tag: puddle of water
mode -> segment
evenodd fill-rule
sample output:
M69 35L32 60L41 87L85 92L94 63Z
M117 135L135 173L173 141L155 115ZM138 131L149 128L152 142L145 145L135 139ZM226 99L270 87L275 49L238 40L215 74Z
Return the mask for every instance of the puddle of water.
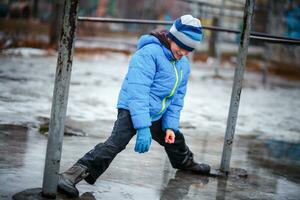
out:
M227 179L220 179L190 174L173 169L170 164L162 148L156 142L152 146L150 152L142 156L133 152L134 141L131 141L125 151L118 155L110 167L99 179L94 186L89 185L83 181L78 186L82 194L86 193L86 198L105 199L139 199L146 195L151 199L169 200L194 199L214 199L218 200L229 199L277 199L283 197L296 200L300 194L299 189L299 177L294 174L284 172L275 165L265 165L264 154L261 152L265 152L267 157L274 157L279 163L284 157L277 155L278 148L282 148L283 152L289 152L290 146L297 155L298 147L293 144L285 145L278 141L260 141L254 137L237 137L234 148L232 160L232 166L237 165L248 170L248 178L231 177ZM1 154L0 169L1 199L8 200L14 193L30 188L41 187L44 160L47 138L41 135L35 130L29 130L25 127L16 125L0 125L0 150ZM63 171L92 147L106 138L109 134L107 130L99 133L98 137L94 135L83 137L64 137L64 141L61 167ZM183 129L190 148L194 151L196 160L205 155L201 160L212 164L216 156L218 160L221 154L221 148L215 151L215 147L222 146L222 139L211 135L191 135L195 129ZM100 121L94 124L87 124L86 127L106 125L106 121ZM294 154L292 153L289 159L294 159ZM286 169L290 171L288 164ZM257 156L252 158L253 153Z
M27 127L22 126L18 125L6 124L0 124L0 162L1 160L0 169L6 169L12 167L21 167L23 164L23 158L21 155L25 153L25 150L27 146L27 138L28 136L27 131L28 131Z
M295 181L300 182L300 143L294 143L290 142L271 139L262 140L254 139L249 143L248 148L248 157L258 165L262 167L268 168L270 170L274 173L288 178Z

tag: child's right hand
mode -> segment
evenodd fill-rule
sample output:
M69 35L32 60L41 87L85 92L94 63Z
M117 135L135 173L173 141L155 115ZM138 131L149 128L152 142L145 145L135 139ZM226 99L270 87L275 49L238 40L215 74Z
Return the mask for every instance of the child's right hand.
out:
M175 141L175 134L173 130L172 129L168 129L166 130L165 143L173 144Z
M149 126L145 128L142 128L137 130L137 135L135 147L135 152L142 153L144 153L148 151L150 147L152 139L152 138Z

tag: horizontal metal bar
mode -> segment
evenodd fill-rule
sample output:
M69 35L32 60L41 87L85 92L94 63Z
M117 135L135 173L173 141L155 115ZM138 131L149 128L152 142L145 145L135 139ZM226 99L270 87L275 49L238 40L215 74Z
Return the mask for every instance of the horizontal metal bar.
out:
M281 36L278 36L265 33L257 32L251 32L251 35L256 36L264 37L273 38L285 40L297 41L300 42L300 39L293 38Z
M241 32L238 30L236 30L224 28L215 26L202 26L204 30L205 29L215 31L226 32L231 33L238 34Z
M258 40L270 43L286 44L293 45L300 45L300 41L299 40L283 39L275 38L260 36L251 35L250 38L256 40Z
M78 21L84 21L95 22L112 23L123 23L128 24L126 23L144 24L162 25L172 25L172 22L170 21L154 20L150 20L132 19L114 18L110 18L92 17L78 17Z
M134 19L113 18L88 17L78 17L78 21L98 22L107 23L123 23L127 24L131 23L140 24L164 25L172 25L173 21L154 20ZM291 38L280 36L272 35L264 33L255 32L251 32L250 34L250 38L252 39L259 40L271 43L278 43L285 44L300 45L300 41L299 39ZM240 31L238 30L229 29L220 27L212 26L203 26L203 29L205 29L214 31L227 32L229 33L240 34Z

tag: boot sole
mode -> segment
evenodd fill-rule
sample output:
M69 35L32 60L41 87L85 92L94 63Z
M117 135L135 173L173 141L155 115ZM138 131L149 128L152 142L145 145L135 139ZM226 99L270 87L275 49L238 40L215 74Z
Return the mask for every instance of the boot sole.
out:
M70 190L70 187L66 186L67 185L63 184L58 183L57 188L58 192L59 192L66 195L67 196L72 198L79 197L79 192L77 191L72 192L68 191ZM59 181L60 183L60 180Z

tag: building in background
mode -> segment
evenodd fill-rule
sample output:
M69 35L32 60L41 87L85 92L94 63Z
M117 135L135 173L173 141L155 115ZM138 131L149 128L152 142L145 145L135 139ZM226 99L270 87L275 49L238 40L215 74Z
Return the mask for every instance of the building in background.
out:
M267 2L268 10L268 17L266 21L267 32L274 35L284 36L296 38L300 39L300 0L281 0L279 1L271 0ZM271 44L266 44L266 54L271 61L287 63L288 64L295 66L300 69L300 46L289 45Z

